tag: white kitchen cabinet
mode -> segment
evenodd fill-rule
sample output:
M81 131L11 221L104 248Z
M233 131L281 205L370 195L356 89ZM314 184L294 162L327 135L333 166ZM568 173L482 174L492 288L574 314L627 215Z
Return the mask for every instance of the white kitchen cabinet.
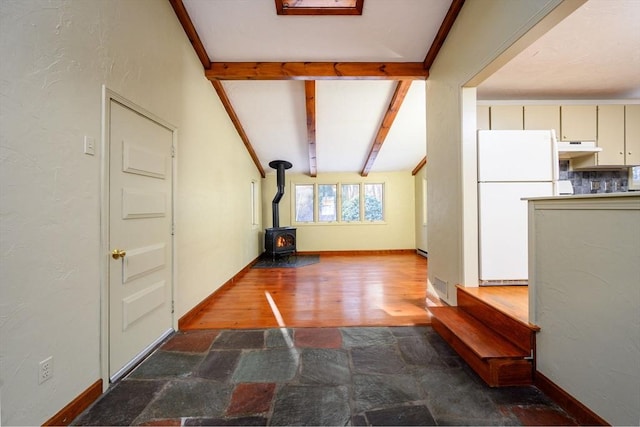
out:
M597 137L597 109L596 105L566 105L561 107L561 135L559 139L563 141L596 141Z
M497 106L491 106L490 113L490 118L491 130L524 130L523 117L523 106L515 105L499 105Z
M560 136L560 105L526 105L524 108L524 130L546 130L551 129L555 130L557 138Z
M625 105L625 161L626 165L640 165L640 104Z
M476 107L477 119L477 130L490 130L490 107L486 105L479 105Z
M597 144L602 150L597 156L597 165L625 165L625 105L600 105L598 108L598 116L597 120L598 126L598 135Z

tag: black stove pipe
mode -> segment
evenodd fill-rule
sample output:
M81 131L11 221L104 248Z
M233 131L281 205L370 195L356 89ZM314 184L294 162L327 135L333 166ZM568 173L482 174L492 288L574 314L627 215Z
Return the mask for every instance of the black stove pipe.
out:
M279 228L279 203L284 194L285 190L285 170L289 169L293 166L290 162L282 160L275 160L269 163L270 168L276 169L277 175L277 192L272 202L272 211L273 221L272 228Z

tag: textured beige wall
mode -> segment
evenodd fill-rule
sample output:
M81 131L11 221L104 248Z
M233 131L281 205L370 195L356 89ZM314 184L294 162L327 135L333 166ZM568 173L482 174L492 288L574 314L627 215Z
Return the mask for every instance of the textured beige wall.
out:
M610 194L591 197L582 195L570 198L529 202L529 217L530 231L534 237L530 242L530 320L542 328L536 338L538 370L612 425L637 425L640 418L640 285L640 196L630 193Z
M178 128L177 193L177 317L183 314L256 257L260 250L259 228L251 228L250 180L261 180L209 82L204 78L201 66L168 1L153 0L51 1L1 0L0 5L0 125L0 202L1 216L0 345L1 425L40 425L100 378L101 288L100 207L102 84ZM49 356L54 356L54 377L38 386L38 363ZM83 155L83 136L96 138L96 156Z

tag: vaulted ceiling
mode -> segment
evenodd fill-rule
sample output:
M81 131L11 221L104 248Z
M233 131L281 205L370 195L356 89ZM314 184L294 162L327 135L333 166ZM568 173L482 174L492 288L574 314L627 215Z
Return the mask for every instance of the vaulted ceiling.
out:
M326 15L317 10L310 15L278 15L278 0L170 0L203 65L205 74L212 82L261 173L269 172L268 162L282 158L293 163L292 171L312 175L327 172L358 172L366 176L369 172L411 170L424 163L426 152L425 107L425 82L428 70L463 4L463 0L364 0L361 15Z
M270 173L269 162L280 158L294 164L291 171L311 175L330 172L357 172L365 176L371 172L417 170L426 162L425 87L428 71L463 5L464 0L169 0L203 64L203 72L213 85L261 174ZM489 99L584 98L639 96L640 39L637 24L640 0L589 0L583 6L529 47L478 87L479 98ZM326 9L327 5L343 8Z

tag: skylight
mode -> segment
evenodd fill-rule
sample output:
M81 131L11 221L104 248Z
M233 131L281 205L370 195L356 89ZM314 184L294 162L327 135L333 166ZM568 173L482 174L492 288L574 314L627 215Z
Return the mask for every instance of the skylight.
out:
M362 15L362 12L364 0L275 0L278 15Z

